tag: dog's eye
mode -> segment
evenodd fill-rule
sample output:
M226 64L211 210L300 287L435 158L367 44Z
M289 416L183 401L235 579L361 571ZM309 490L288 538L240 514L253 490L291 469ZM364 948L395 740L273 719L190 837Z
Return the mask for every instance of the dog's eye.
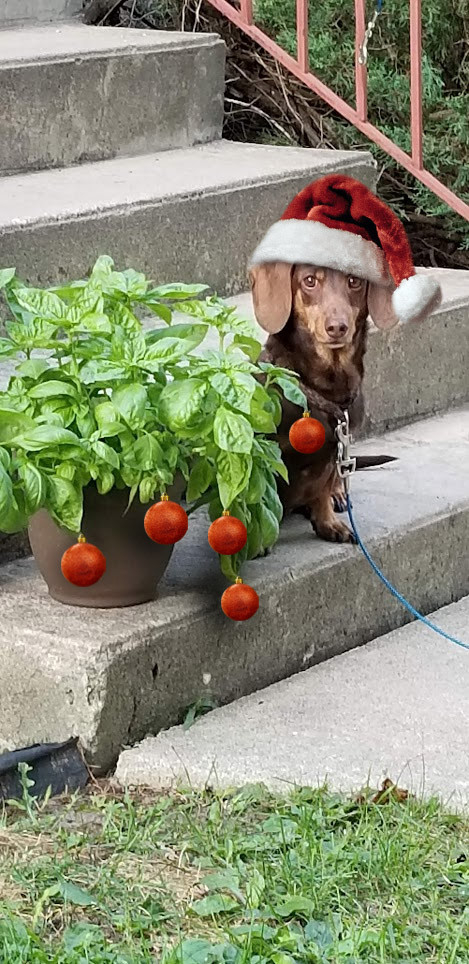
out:
M312 275L307 275L303 280L304 285L309 288L313 288L317 285L317 281L316 277Z
M348 279L348 284L351 289L355 289L356 290L362 287L363 282L362 279L357 278L351 275Z

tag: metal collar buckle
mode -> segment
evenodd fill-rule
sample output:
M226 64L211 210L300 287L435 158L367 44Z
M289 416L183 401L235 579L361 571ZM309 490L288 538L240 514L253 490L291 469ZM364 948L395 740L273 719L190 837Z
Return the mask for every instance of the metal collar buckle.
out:
M356 459L350 455L350 446L352 442L352 437L350 433L349 418L348 411L344 411L344 418L338 422L335 432L338 443L337 450L336 464L339 477L343 480L346 493L348 494L350 487L350 480L356 468Z

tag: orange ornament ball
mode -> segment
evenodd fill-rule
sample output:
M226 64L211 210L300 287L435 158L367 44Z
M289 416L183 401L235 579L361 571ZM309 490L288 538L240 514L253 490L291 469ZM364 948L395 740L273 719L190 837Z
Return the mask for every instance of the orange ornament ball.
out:
M247 539L247 531L243 522L239 519L230 515L226 510L223 515L212 523L208 531L208 541L212 549L216 552L222 555L232 555L237 553L246 545Z
M78 543L66 550L62 557L61 564L61 569L64 576L71 584L81 587L88 587L98 582L106 572L106 559L102 552L95 546L86 542L81 536Z
M308 413L305 413L302 418L295 421L291 427L289 433L289 440L292 447L297 451L303 454L312 454L320 450L324 444L326 438L325 429L322 423L316 419L310 417Z
M255 590L238 579L235 584L227 588L223 594L221 601L221 606L225 615L234 621L244 621L250 619L257 611L259 607L259 597Z
M188 530L188 516L182 506L169 500L167 496L149 508L144 519L145 532L152 541L162 545L171 545L181 540Z

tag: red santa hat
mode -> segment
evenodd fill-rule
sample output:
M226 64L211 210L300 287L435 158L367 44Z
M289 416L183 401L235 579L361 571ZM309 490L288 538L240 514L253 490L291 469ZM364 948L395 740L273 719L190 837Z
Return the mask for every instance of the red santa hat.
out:
M288 264L312 264L319 267L329 267L366 280L370 283L368 298L369 311L376 324L383 328L391 327L399 321L424 320L441 302L441 289L434 277L428 273L416 274L409 243L402 223L386 204L361 183L350 177L337 174L332 174L315 181L300 192L289 205L279 221L273 224L258 246L251 260L251 266L281 262Z

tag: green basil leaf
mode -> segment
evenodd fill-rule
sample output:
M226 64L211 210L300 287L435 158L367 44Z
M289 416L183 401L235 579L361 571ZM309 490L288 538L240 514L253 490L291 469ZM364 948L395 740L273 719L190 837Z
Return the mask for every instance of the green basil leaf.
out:
M136 466L142 471L155 471L160 464L164 461L164 453L161 446L154 436L150 435L141 435L135 442L129 450L125 454L126 463Z
M114 390L112 396L112 403L120 415L133 427L138 421L143 419L147 400L147 393L144 386L137 383L133 383Z
M112 472L108 470L105 470L100 472L96 482L98 491L100 495L105 495L113 488L114 484L114 476Z
M0 464L7 472L11 465L11 457L7 450L1 447L0 448Z
M256 380L248 373L232 371L227 373L221 372L216 373L211 379L212 386L222 397L226 403L236 409L249 415L251 407L251 400L256 387Z
M110 361L103 359L104 360L91 359L83 365L80 371L80 377L85 385L100 384L107 386L109 382L122 380L125 376L125 370L120 366Z
M42 382L28 390L28 395L32 398L38 399L43 398L47 398L55 396L67 396L76 397L77 392L75 386L66 381L50 379Z
M181 428L187 426L196 413L200 413L202 404L208 390L207 384L200 380L193 378L189 378L184 381L174 381L166 385L163 389L160 396L160 416L162 420L171 430L176 432Z
M219 453L217 460L217 481L220 498L223 509L229 508L239 494L243 491L250 477L252 466L252 459L250 455L246 455L223 451Z
M4 288L12 281L15 276L16 268L6 268L1 270L0 271L0 289Z
M202 494L207 490L213 481L215 476L215 471L213 466L205 458L200 458L193 467L190 474L188 483L186 497L188 502L193 502L199 499Z
M279 523L282 521L283 515L283 506L278 493L276 484L270 484L270 480L266 480L266 486L263 498L263 503L266 505L270 512L272 512Z
M0 444L4 444L8 443L22 433L28 432L30 429L34 429L36 425L35 421L27 415L10 409L0 409Z
M146 477L140 482L139 489L139 499L142 505L145 505L154 501L156 492L159 487L158 481L153 477Z
M131 431L123 423L117 421L107 422L102 423L97 431L92 434L97 437L95 439L104 438L108 438L123 435Z
M17 366L16 371L20 376L37 379L42 374L50 368L46 360L38 358L33 359L28 359L22 362Z
M32 515L42 507L44 503L46 494L46 484L43 476L36 466L31 463L26 463L19 469L19 474L23 482L23 488L27 511Z
M273 415L273 406L269 404L270 411L264 407L264 405L259 403L258 399L254 397L251 402L250 411L250 421L255 431L270 434L275 433L277 425Z
M66 306L57 295L52 292L40 289L16 287L14 295L16 300L20 306L24 308L34 316L46 319L53 319L60 320L64 318L66 314Z
M260 503L264 495L266 484L266 478L258 464L254 464L252 468L251 474L246 492L244 497L247 504L253 504Z
M69 462L60 462L56 467L55 471L57 476L59 477L73 482L76 476L77 472L76 466Z
M17 508L13 493L13 485L10 477L2 466L0 466L0 531L9 533L11 530L11 524Z
M162 299L170 301L194 298L198 295L208 290L208 286L200 284L189 285L177 283L159 286L147 292L145 299L141 299L147 301L153 301L157 299Z
M291 402L304 410L308 408L306 396L295 381L281 375L276 377L275 378L275 382L281 389L285 397Z
M20 448L31 451L39 451L51 446L62 445L79 445L79 438L72 431L53 425L41 425L28 430L25 434L14 437L14 446Z
M112 271L114 266L114 261L110 256L102 255L96 261L93 267L91 275L91 279L107 277Z
M107 315L96 313L91 313L82 314L79 318L77 327L80 332L87 332L99 334L111 334L113 330L113 326Z
M242 454L250 454L254 436L252 427L248 420L242 415L230 411L223 406L216 413L214 421L214 436L216 444L222 449L227 452Z
M96 424L93 413L89 410L85 410L79 414L76 419L77 428L80 435L84 438L89 439L93 436L96 429Z
M262 344L254 338L246 335L235 335L231 347L240 349L249 358L251 362L256 363L262 351Z
M0 337L0 357L4 358L9 357L13 357L17 356L18 352L18 347L9 339Z
M114 422L116 418L116 411L111 401L107 399L98 402L94 407L94 414L98 427L100 427L105 424ZM103 398L103 396L99 396L99 398Z
M57 349L57 335L58 325L41 318L35 318L28 323L7 321L5 327L10 337L22 350L27 351L34 349Z
M279 533L279 523L274 513L263 502L258 508L258 515L261 531L263 546L266 548L273 546L278 539Z
M253 513L249 526L247 530L248 534L247 545L247 559L254 559L258 557L263 548L263 545L261 528L255 513Z
M60 526L71 532L76 533L80 532L83 510L83 496L81 487L76 486L69 481L60 477L54 476L48 477L48 507L53 517Z
M93 441L91 444L91 448L96 457L100 460L113 468L118 469L120 462L118 453L110 446L101 441Z
M172 312L170 307L155 301L146 298L141 300L149 310L158 317L162 319L167 325L171 325L172 316Z

